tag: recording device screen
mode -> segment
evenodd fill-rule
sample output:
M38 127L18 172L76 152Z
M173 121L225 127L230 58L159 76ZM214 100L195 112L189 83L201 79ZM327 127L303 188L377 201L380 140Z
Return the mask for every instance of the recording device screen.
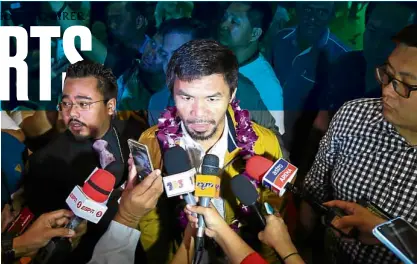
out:
M148 175L153 171L153 167L151 161L148 149L146 145L142 144L139 143L133 140L128 140L128 144L130 149L131 155L132 153L134 163L136 167L138 179L136 179L140 182L141 181Z
M417 263L417 230L405 221L403 219L397 218L397 219L377 227L378 231L401 252L410 259L413 263Z

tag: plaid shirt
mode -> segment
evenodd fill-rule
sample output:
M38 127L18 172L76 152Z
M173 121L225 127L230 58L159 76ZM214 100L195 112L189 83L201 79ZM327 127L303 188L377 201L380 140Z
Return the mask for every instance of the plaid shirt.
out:
M360 198L366 198L385 210L389 214L393 216L401 216L410 223L417 226L417 146L411 146L406 141L384 117L382 113L382 104L381 99L360 99L346 103L335 116L328 131L320 143L320 148L313 165L305 181L305 188L308 193L323 201L334 199L357 202ZM401 262L390 251L383 246L369 246L356 241L352 242L339 241L339 246L342 251L350 256L354 263L397 263Z

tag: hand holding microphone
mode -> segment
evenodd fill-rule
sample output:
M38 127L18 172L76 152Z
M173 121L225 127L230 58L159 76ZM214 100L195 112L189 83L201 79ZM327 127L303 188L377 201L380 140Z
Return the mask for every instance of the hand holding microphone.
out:
M94 223L98 223L107 210L106 204L115 184L115 177L110 173L102 169L95 169L85 182L82 188L78 186L75 187L66 200L67 204L74 214L74 215L65 227L73 230L77 230L82 222L86 220ZM40 250L33 263L45 264L56 263L61 263L70 252L74 242L67 239L53 239L45 247Z
M283 260L289 260L285 263L305 263L298 254L298 252L292 241L290 236L286 225L283 219L280 216L270 215L266 217L266 228L257 235L260 241L274 249L279 255Z
M199 204L203 207L209 207L210 202L211 198L219 198L220 194L220 177L218 177L219 171L219 159L216 155L210 154L206 154L203 159L202 168L201 174L197 174L196 181L195 196L199 197ZM205 225L203 215L198 215L198 228L196 236L196 250L202 250L204 246L204 233Z
M74 237L76 233L75 231L64 227L69 221L69 218L73 216L72 212L68 210L58 210L53 212L43 214L29 227L27 231L13 240L13 247L15 250L16 256L29 256L34 254L41 248L47 245L50 240L55 237L59 237L70 238Z
M199 228L199 218L193 216L193 213L197 214L200 216L204 217L205 223L205 227L204 231L207 236L216 239L220 235L222 235L224 230L231 228L227 224L222 217L212 205L208 207L187 205L184 210L190 223L191 223L193 228Z

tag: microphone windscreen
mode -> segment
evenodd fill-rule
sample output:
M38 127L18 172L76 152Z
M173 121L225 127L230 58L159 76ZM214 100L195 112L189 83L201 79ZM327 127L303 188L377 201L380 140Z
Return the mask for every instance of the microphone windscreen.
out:
M181 173L187 171L191 169L189 158L186 152L183 148L179 146L175 146L166 150L164 154L163 160L166 171L168 175L172 175Z
M105 202L108 198L115 184L116 179L114 175L107 171L102 169L97 169L85 183L82 189L85 195L91 199L95 201L100 203Z
M203 159L202 168L202 173L200 174L207 175L218 175L219 173L219 159L216 155L210 154L206 154Z
M258 181L262 181L262 178L270 168L271 168L274 163L271 161L261 156L257 156L255 155L248 159L246 165L245 170L246 168L246 173L252 178Z
M237 175L231 179L231 187L234 194L239 200L242 203L247 206L249 206L254 205L257 201L258 197L258 193L255 187L245 176L241 175Z

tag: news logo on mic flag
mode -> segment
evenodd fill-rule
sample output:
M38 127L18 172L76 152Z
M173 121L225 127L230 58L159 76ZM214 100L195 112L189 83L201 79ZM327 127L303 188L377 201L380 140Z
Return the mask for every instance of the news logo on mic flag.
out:
M69 207L74 214L82 218L94 223L98 223L103 215L107 210L107 206L90 199L81 189L79 186L76 186L67 198L66 202Z
M113 187L115 183L115 177L109 172L102 169L95 168L93 171L84 183L83 187L76 186L65 201L74 214L79 217L94 223L98 223L107 210L107 201L113 190Z
M220 194L220 179L218 176L212 175L203 175L197 174L196 179L195 196L200 197L202 197L219 198Z
M163 177L164 188L168 198L181 195L184 194L194 192L195 187L194 178L196 171L194 168L190 169L190 170L180 173Z
M280 159L276 161L266 173L262 180L262 184L270 189L274 192L281 196L285 193L285 188L284 188L287 183L292 181L296 174L298 168L283 159Z

